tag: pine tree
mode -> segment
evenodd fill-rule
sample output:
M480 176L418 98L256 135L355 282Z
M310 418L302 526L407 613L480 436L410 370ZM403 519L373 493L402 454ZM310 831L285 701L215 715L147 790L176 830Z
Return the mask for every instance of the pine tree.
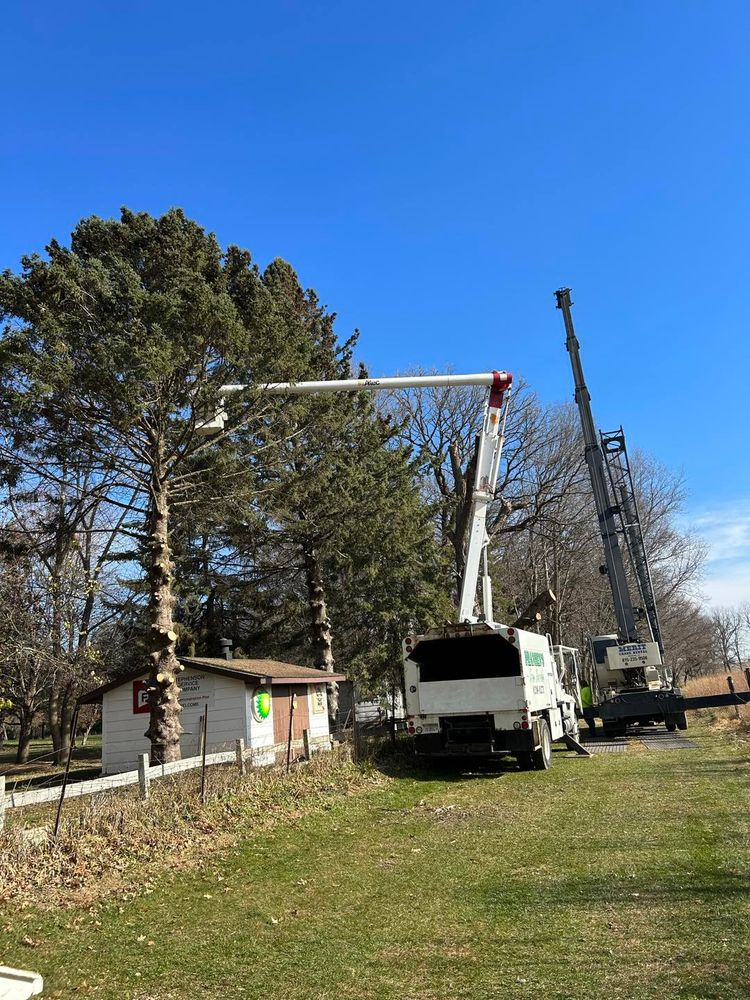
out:
M231 427L208 442L195 431L202 412L214 405L220 384L247 376L257 358L272 355L267 341L274 331L263 322L260 283L247 253L233 248L225 257L215 238L175 209L158 218L123 210L121 220L83 219L74 230L69 248L52 240L46 258L36 254L23 258L21 274L5 273L0 280L0 312L7 322L3 344L4 411L26 465L44 462L34 443L37 432L55 421L71 428L70 447L84 448L93 460L91 487L114 474L118 490L109 499L143 520L142 558L148 582L150 690L151 717L148 731L155 763L178 759L180 734L171 535L175 511L195 500L209 481L215 489L224 472L225 489L239 490L242 480L231 454L219 447L256 417L257 401L249 395L233 402Z

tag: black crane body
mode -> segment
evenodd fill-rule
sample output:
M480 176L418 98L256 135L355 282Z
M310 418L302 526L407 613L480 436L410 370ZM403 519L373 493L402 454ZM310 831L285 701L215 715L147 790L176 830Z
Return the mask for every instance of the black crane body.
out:
M598 708L606 732L623 735L628 724L664 721L669 729L686 728L683 699L680 691L672 685L671 672L663 666L663 642L647 555L623 431L600 435L597 431L591 408L591 398L584 377L579 344L572 321L570 288L556 291L557 307L562 311L566 334L566 344L574 377L575 395L583 433L586 461L590 477L605 560L602 570L607 577L611 591L618 634L592 637L591 648L598 689ZM624 541L642 605L636 607L633 602L620 539Z

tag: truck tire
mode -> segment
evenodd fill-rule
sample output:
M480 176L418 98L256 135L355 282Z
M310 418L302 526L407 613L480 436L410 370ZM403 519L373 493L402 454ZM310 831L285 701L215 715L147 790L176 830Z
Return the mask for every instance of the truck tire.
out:
M546 720L542 719L539 723L539 737L540 747L532 752L532 767L536 770L546 770L551 766L552 760L552 744L549 726Z
M666 728L668 732L673 732L677 729L677 724L675 716L669 715L665 715L664 720Z
M676 714L675 718L677 729L683 731L688 729L688 723L685 712L681 712Z

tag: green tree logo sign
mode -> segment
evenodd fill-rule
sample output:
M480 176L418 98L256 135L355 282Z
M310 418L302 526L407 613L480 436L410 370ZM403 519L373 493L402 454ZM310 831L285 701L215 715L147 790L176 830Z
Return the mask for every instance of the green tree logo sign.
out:
M254 690L252 701L252 713L257 722L264 722L269 716L271 709L271 696L269 690L264 687L259 687Z

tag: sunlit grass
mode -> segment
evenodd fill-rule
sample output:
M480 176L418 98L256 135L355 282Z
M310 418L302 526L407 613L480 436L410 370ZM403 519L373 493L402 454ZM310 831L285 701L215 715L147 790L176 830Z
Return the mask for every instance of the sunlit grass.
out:
M550 772L482 771L472 774L388 769L389 779L347 795L328 796L312 811L292 813L271 829L255 833L242 816L244 840L229 851L204 850L201 871L170 871L133 898L115 899L102 908L45 914L31 907L8 918L6 961L37 968L47 977L49 996L95 996L103 999L274 998L305 1000L392 998L402 1000L575 1000L586 996L606 1000L744 1000L750 987L745 958L748 917L748 745L716 734L702 722L690 727L698 749L604 755L582 761L557 752Z

